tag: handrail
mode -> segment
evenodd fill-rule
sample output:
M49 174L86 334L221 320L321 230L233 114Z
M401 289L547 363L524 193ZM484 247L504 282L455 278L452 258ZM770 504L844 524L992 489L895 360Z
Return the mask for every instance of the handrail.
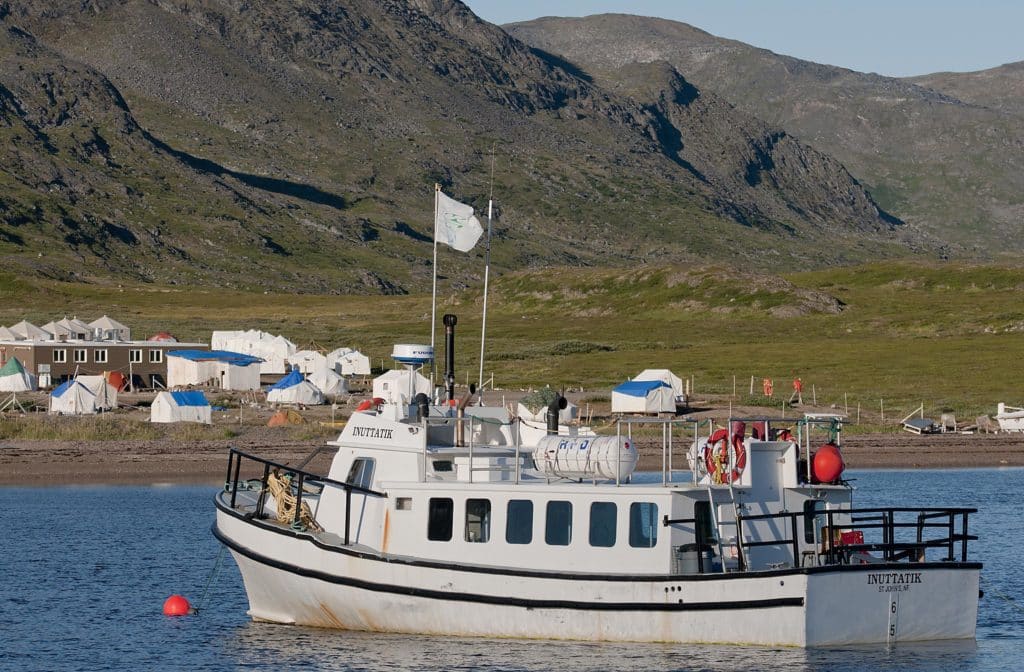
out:
M242 460L246 459L264 466L261 481L261 487L257 501L255 515L262 518L268 486L268 480L271 469L282 470L297 476L295 512L292 525L298 525L300 520L304 484L310 481L314 484L335 486L344 489L346 500L344 545L350 545L351 509L352 492L375 497L387 497L386 493L380 492L351 483L341 481L290 466L286 464L253 455L232 447L229 449L228 472L228 479L225 483L224 489L231 492L231 508L235 509L239 482L239 476Z

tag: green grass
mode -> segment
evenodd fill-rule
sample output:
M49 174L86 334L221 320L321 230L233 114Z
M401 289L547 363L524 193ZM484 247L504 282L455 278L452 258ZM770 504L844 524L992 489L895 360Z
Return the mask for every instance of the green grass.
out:
M922 403L929 418L950 410L962 421L994 412L996 402L1024 403L1016 365L1024 353L1024 312L1019 299L1024 269L1015 266L897 263L880 264L786 275L785 280L713 268L643 267L628 270L550 269L495 278L490 287L485 378L493 373L496 387L513 390L550 386L599 395L645 368L667 368L693 381L695 394L733 399L735 404L776 406L789 397L792 377L803 378L805 402L856 413L859 404L863 424L878 423L883 403L888 426ZM270 294L144 286L109 287L22 281L0 272L0 287L9 298L0 309L0 324L9 325L26 318L40 324L67 314L92 319L106 313L130 325L141 338L165 328L181 338L208 342L211 330L256 328L284 335L300 345L352 346L369 355L374 366L389 365L393 343L430 343L430 295L375 297ZM476 380L479 366L481 303L480 288L459 292L443 284L439 293L438 320L446 312L457 313L457 381ZM808 292L842 301L842 312L819 312L806 298ZM765 376L775 381L776 398L770 403L757 394ZM443 362L443 336L437 336L438 360Z

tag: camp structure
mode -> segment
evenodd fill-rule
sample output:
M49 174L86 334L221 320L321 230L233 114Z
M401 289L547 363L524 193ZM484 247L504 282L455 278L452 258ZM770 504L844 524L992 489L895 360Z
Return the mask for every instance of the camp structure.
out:
M289 371L286 361L298 350L294 343L280 335L275 335L258 330L248 330L246 331L213 331L210 346L212 350L222 350L246 354L260 358L259 372L263 374L284 374Z
M313 372L307 376L307 381L312 383L322 392L325 397L335 397L349 393L346 379L332 369L324 368Z
M25 370L21 362L16 357L10 359L0 369L0 392L11 392L13 393L31 391L36 389L36 382L35 378L32 374Z
M0 342L10 342L14 341L23 340L23 337L15 333L8 328L0 325Z
M131 331L129 327L105 315L91 322L86 325L92 330L94 339L98 340L117 341L131 341Z
M219 350L204 351L198 350L169 350L167 354L167 376L168 386L173 388L205 385L228 390L250 391L260 389L260 358L241 353Z
M319 405L324 403L324 396L320 389L306 379L298 368L294 368L290 373L268 389L267 394L267 402L274 404L309 405Z
M659 380L664 382L670 386L676 403L677 407L685 407L687 400L684 382L681 378L668 369L646 369L632 379L635 381L644 381Z
M645 381L632 380L623 383L613 388L611 398L611 413L659 414L664 413L675 413L676 405L672 389L670 385L661 380L651 380Z
M70 380L63 383L53 390L49 398L49 414L74 415L95 414L97 410L95 394L84 385L76 380Z
M95 395L95 404L97 410L109 410L117 408L117 400L118 392L117 388L107 382L106 376L102 375L81 375L76 378L79 383L84 385Z
M20 340L50 340L51 335L42 329L24 320L8 328L10 331L19 337Z
M320 369L328 368L327 358L321 353L314 350L299 350L287 357L287 361L294 371L296 367L302 372L307 374Z
M405 369L397 369L389 371L374 379L372 383L372 396L396 404L410 403L417 393L423 393L430 397L432 392L431 381L417 372Z
M152 403L150 422L157 423L187 422L212 424L212 410L210 405L202 391L160 391Z
M349 348L339 348L326 355L328 365L343 376L368 376L371 372L370 361L368 357L360 352Z

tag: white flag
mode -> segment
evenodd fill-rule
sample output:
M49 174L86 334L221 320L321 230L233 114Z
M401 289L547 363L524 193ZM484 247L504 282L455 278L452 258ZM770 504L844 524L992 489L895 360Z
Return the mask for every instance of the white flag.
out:
M474 209L470 206L459 202L446 196L443 192L438 192L437 210L435 220L435 240L443 243L459 251L468 252L473 248L483 233L483 229L478 220L474 215Z

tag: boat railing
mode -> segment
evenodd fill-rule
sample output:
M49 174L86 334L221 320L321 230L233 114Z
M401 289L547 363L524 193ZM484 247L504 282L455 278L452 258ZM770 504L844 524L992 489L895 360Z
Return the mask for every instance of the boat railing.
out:
M387 497L386 493L378 492L353 483L335 480L315 473L247 453L232 447L229 451L229 458L224 490L231 493L230 504L232 509L236 509L238 492L248 490L248 481L240 480L243 460L262 466L262 473L256 506L253 516L258 519L263 518L268 490L268 480L272 471L280 471L290 475L292 494L296 499L292 526L297 528L301 526L302 499L307 486L322 489L325 485L343 489L346 497L344 536L344 545L350 545L351 511L351 500L353 493L376 497Z
M818 521L822 520L820 546L815 532L815 551L810 552L817 562L827 565L879 562L927 562L926 552L930 549L944 549L946 555L940 559L947 562L968 561L968 542L978 538L968 532L969 515L978 511L973 508L938 508L889 507L883 508L834 509L816 511L810 514L791 512L737 516L738 539L742 539L740 558L740 569L747 567L747 555L752 548L791 545L794 566L801 564L800 531L810 525L808 517L813 519L814 531L818 530ZM749 540L743 538L743 527L757 521L789 520L788 536L764 540Z
M462 417L454 416L430 416L422 418L422 425L426 430L423 445L423 456L420 473L421 483L426 481L427 473L428 451L430 446L429 435L429 427L451 427L455 439L454 443L458 443L460 438L463 445L454 447L466 449L468 477L470 483L474 482L473 472L496 472L513 474L514 482L518 483L521 476L522 441L517 427L518 419L504 421L494 418L479 417L468 414ZM485 425L498 426L512 426L513 446L501 446L505 448L514 448L515 453L513 461L501 464L481 466L476 464L477 449L493 447L488 443L478 443L475 438Z
M711 423L707 420L697 420L687 417L625 416L616 419L616 437L625 436L637 446L641 445L637 438L657 441L657 436L648 436L642 428L653 426L660 434L662 463L661 468L663 485L673 484L673 478L676 473L683 474L691 472L686 455L697 438L701 425ZM676 446L683 446L683 456L676 456ZM680 461L683 466L679 467Z

